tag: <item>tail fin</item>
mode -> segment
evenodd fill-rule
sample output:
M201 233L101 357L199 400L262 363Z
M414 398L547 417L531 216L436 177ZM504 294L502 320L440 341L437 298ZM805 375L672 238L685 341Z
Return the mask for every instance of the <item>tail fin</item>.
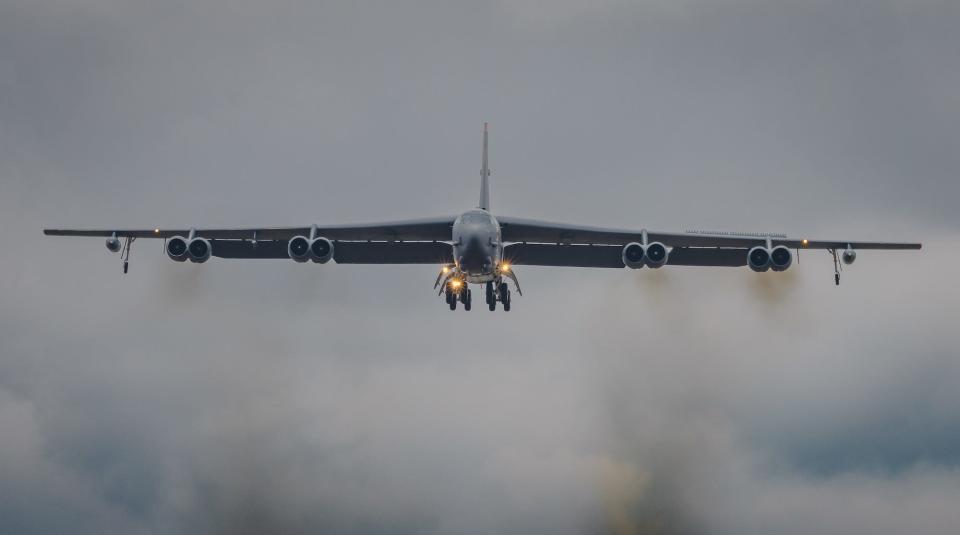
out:
M481 180L480 203L478 207L485 210L489 210L489 177L490 173L488 165L488 124L484 121L483 130L483 148L482 157Z

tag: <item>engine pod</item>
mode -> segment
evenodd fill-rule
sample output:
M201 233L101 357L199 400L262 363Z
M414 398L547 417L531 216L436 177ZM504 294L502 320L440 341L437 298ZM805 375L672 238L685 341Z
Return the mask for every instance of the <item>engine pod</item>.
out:
M770 267L771 255L769 250L761 246L757 246L748 251L748 265L754 272L766 272Z
M204 263L212 256L212 248L210 242L206 239L197 237L189 241L187 249L190 261L196 263Z
M770 265L773 270L779 272L788 269L792 264L793 256L791 252L786 246L781 245L773 248L770 252Z
M646 255L646 251L643 245L639 243L634 242L626 244L622 251L622 260L625 266L634 269L638 269L644 267L644 259Z
M188 256L188 242L183 236L174 236L167 241L166 250L168 257L177 262L183 262L187 260Z
M305 262L309 259L310 249L310 242L305 236L294 236L288 243L288 256L295 261L300 263Z
M645 253L645 262L648 267L653 268L659 268L666 264L668 257L668 253L664 244L658 242L654 242L647 245Z
M329 240L322 237L318 237L311 241L309 247L309 255L311 260L316 263L326 263L333 257L334 251L334 244Z

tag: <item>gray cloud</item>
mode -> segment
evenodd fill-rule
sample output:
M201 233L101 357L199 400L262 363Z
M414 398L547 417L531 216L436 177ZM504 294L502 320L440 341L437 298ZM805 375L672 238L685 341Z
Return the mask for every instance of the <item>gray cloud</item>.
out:
M950 2L619 2L364 3L76 2L45 0L0 5L0 374L0 532L397 533L952 533L960 497L957 332L958 190L957 6ZM492 121L493 210L497 213L627 227L769 230L799 235L925 240L922 253L863 253L836 288L827 255L804 252L796 269L783 274L681 268L638 272L521 268L525 295L510 313L447 312L429 290L435 274L427 267L304 266L286 262L211 262L200 267L166 262L157 243L138 241L127 277L99 241L41 238L42 226L272 225L402 218L455 212L473 206L477 192L480 122Z

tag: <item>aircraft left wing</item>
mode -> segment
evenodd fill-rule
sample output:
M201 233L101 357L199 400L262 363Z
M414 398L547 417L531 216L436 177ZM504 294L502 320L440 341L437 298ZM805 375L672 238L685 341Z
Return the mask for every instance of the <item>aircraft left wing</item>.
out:
M622 246L632 242L641 242L645 237L650 242L660 242L669 247L678 248L739 248L746 249L767 244L768 238L774 247L780 245L793 249L877 249L898 250L921 249L921 243L871 241L791 239L779 234L694 232L674 233L640 230L628 230L556 223L498 216L502 231L502 238L506 242L552 244L561 246L578 245L613 245Z
M504 258L509 264L518 265L611 268L625 268L622 256L623 247L617 245L565 245L530 243L514 243L504 247ZM748 249L742 248L702 248L674 247L669 255L666 265L701 266L724 266L731 267L746 266Z

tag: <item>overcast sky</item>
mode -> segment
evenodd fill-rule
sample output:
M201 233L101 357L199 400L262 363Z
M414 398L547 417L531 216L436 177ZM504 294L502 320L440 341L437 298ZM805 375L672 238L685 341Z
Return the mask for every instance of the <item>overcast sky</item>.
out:
M951 0L851 1L657 0L434 2L0 0L0 533L242 533L952 534L960 523L960 287L956 275L960 259L960 3ZM498 214L631 228L766 231L821 238L924 241L922 252L863 252L835 288L828 254L806 251L790 272L755 274L746 269L608 270L517 268L524 290L510 312L450 311L431 289L436 267L301 265L286 261L170 263L156 241L138 240L128 276L99 239L43 238L41 227L306 225L454 214L477 204L482 121L491 122L491 209Z

